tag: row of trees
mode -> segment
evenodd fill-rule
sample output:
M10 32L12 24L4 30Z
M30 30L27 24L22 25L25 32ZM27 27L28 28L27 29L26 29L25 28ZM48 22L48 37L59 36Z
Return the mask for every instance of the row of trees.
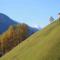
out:
M28 31L28 26L27 25L23 23L23 24L11 26L9 28L5 33L0 36L0 56L1 56L12 49L13 48L17 45L22 41L24 40L29 36Z

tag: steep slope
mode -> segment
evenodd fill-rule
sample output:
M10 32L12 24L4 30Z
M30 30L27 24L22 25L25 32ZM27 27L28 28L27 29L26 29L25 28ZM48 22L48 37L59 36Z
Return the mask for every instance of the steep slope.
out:
M56 21L49 25L47 27L40 31L34 34L26 40L20 44L15 48L4 56L0 59L1 60L60 60L60 24L59 20L57 21Z

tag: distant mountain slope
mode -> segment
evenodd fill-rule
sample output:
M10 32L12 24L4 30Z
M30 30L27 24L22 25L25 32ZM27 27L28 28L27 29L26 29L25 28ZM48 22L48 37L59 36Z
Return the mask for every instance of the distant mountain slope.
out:
M6 31L9 27L11 25L17 24L18 23L14 21L10 18L4 14L2 13L0 13L0 26L1 30L0 28L0 34L1 34Z
M1 30L0 28L0 34L4 33L10 26L10 25L14 25L19 24L21 23L16 22L12 19L10 18L6 15L2 13L0 13L0 26ZM39 29L35 28L29 27L29 31L30 33L35 32Z
M60 60L60 24L59 20L57 21L56 21L49 25L47 27L42 30L38 32L37 32L30 37L26 40L20 44L15 48L4 56L0 59L1 60Z

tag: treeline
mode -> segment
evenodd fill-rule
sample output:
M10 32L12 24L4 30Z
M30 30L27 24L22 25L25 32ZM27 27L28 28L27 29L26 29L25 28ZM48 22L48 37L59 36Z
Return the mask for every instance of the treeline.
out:
M0 36L0 56L4 55L6 53L16 46L17 45L24 40L29 36L30 36L28 33L28 26L27 25L23 23L23 24L14 25L9 27L7 31Z

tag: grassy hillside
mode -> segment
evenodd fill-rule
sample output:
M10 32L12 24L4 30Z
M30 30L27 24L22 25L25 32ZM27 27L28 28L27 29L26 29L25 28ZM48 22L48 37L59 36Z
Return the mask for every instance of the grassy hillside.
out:
M34 34L26 40L20 44L15 48L8 53L4 56L0 58L0 60L60 60L60 25L59 21L60 20L56 21L49 25L45 28L43 30L39 31L38 32Z

